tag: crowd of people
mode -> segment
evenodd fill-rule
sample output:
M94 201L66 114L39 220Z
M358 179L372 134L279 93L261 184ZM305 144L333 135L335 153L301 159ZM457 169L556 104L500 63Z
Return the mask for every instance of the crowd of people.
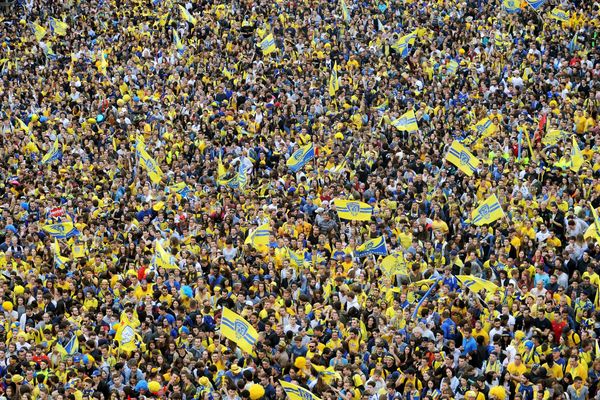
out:
M1 11L0 160L0 399L123 399L282 400L288 396L280 382L288 382L310 391L312 400L584 400L598 398L600 313L598 298L600 237L595 211L600 205L600 45L600 3L589 0L372 0L198 0L186 3L172 0L22 1ZM225 307L245 318L259 334L251 353L223 335L221 317ZM470 175L445 158L450 146L457 139L481 161ZM383 254L362 256L356 250L368 240L384 237L386 252L402 260L401 269L382 269ZM491 195L496 195L504 216L490 224L474 225L471 212ZM362 201L374 209L368 222L340 218L335 199ZM295 169L288 161L311 142L314 156ZM403 129L392 122L413 110L418 129ZM268 225L268 244L258 246L249 235ZM466 286L457 276L476 277L484 286ZM124 347L124 326L131 328L128 347ZM494 131L473 128L487 120Z

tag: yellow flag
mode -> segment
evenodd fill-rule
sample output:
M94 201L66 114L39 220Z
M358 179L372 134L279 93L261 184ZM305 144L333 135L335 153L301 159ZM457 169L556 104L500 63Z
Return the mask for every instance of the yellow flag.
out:
M269 243L269 238L271 234L271 228L269 223L265 223L257 228L249 234L244 243L246 244L251 244L254 248L258 248L262 246L267 246Z
M475 156L462 144L458 141L455 140L450 147L448 152L445 158L457 167L468 176L472 176L477 169L481 161Z
M392 126L394 126L397 130L401 131L414 132L418 131L418 126L416 116L414 110L410 110L395 120L390 122Z
M41 41L43 39L47 32L47 29L44 27L36 23L33 23L32 25L34 33L34 35L37 41Z
M499 202L495 194L489 197L476 209L472 213L471 223L478 226L491 223L501 218L505 215Z
M161 245L160 241L156 240L155 245L155 256L154 261L157 266L162 267L166 269L179 269L172 255L166 252L166 251Z
M330 97L331 96L332 98L339 89L339 82L337 72L337 63L334 63L334 65L331 71L331 73L329 81L329 88L328 88Z
M400 274L408 274L407 266L402 253L398 252L387 256L382 260L380 265L382 269L388 276Z
M370 221L373 211L373 207L366 203L352 200L334 199L334 204L336 208L339 218L348 220L363 221Z
M584 162L583 154L582 153L577 143L575 136L573 136L572 139L572 143L571 158L572 164L570 168L571 170L575 172L579 172L580 169Z
M144 142L138 138L135 149L136 154L139 158L141 166L146 169L149 176L153 183L158 183L161 181L163 174L160 168L155 160L147 153Z
M278 49L275 44L275 40L272 34L268 34L259 44L259 46L261 49L264 55L267 55L277 51Z
M471 145L471 143L480 141L490 136L498 130L497 126L493 124L491 120L486 117L475 124L471 129L475 131L470 137L466 138L463 142L467 145Z
M196 25L197 21L197 19L185 8L181 5L179 5L179 10L180 8L182 18L186 21L192 24L192 25Z
M119 351L130 353L138 348L137 343L135 343L140 341L141 337L136 331L136 329L129 323L119 323L116 332L115 337L115 341L117 341Z
M471 275L457 275L456 278L460 281L462 285L467 287L471 290L477 292L481 291L483 289L490 293L494 293L498 288L498 286L491 282L487 280L475 277Z
M258 339L258 333L252 325L241 316L227 308L223 308L223 312L221 322L221 334L235 343L244 351L248 353L252 353L254 345L255 345Z
M290 400L321 400L310 391L294 384L281 380L279 382Z

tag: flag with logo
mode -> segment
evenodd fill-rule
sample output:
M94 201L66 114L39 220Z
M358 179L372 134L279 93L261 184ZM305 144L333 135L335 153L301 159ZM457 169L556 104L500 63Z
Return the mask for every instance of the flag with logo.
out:
M498 129L489 118L486 117L478 122L471 128L474 132L470 137L466 138L463 142L465 145L469 145L476 141L480 141L490 136L499 130Z
M220 328L223 335L235 343L244 351L252 354L254 345L255 345L258 339L258 333L252 325L241 316L227 308L223 308Z
M42 164L46 164L54 161L62 159L62 152L61 147L58 141L58 138L56 138L52 146L49 150L44 156L41 161Z
M473 211L471 217L471 223L478 226L491 223L501 218L505 215L499 202L495 194L490 196Z
M261 49L264 55L268 55L278 50L275 43L275 40L272 34L269 34L264 37L264 39L258 44Z
M141 341L141 336L136 331L135 327L131 322L127 321L123 321L118 324L115 335L115 340L118 344L117 348L120 352L129 353L135 351L138 347L137 343Z
M406 57L409 55L411 47L413 46L416 40L417 36L417 32L416 30L398 39L391 47L399 53L402 57Z
M410 110L395 120L391 121L391 125L395 127L397 130L401 131L414 132L418 131L418 126L416 116L414 110Z
M37 23L33 23L32 25L32 29L35 37L38 42L42 40L46 34L47 33L47 29Z
M315 155L313 142L301 147L293 153L290 157L286 162L286 164L291 171L295 173L304 167L304 165L314 158Z
M568 22L570 18L570 14L569 11L565 11L557 7L558 8L555 8L549 13L551 18L562 22Z
M289 398L289 400L321 400L310 391L304 388L288 382L281 380L279 382L285 392Z
M563 140L571 136L571 133L567 131L554 129L555 130L550 130L546 133L542 139L542 144L546 145L547 146L555 145L559 142L557 141Z
M368 240L361 245L357 247L355 252L357 257L361 258L366 256L373 255L384 255L384 256L388 254L385 239L383 236L377 238Z
M478 292L484 289L490 293L494 293L498 288L498 286L492 282L487 280L470 275L457 275L456 277L459 282L464 286L468 288L473 291Z
M358 201L352 200L334 199L334 203L337 212L340 219L360 221L370 221L373 211L373 207L366 203Z
M463 172L468 176L472 176L477 169L481 161L474 155L464 146L460 142L455 140L451 145L445 159L449 161Z
M67 239L76 236L80 235L80 231L76 228L72 222L62 222L60 223L51 224L43 226L42 229L46 232L51 236L57 239Z
M402 252L396 252L387 256L381 261L380 266L383 271L387 276L391 276L399 274L403 274L407 275L408 271L406 263Z
M49 21L50 25L50 28L53 33L60 36L65 36L68 28L68 25L64 22L55 18L51 17Z
M180 182L168 187L169 194L170 193L175 193L179 194L183 198L187 198L192 190L187 186L188 185L184 182Z
M520 11L520 2L517 0L503 0L503 1L502 5L505 11L510 14L517 13Z
M345 0L340 0L340 5L341 7L343 20L348 23L351 21L351 16Z
M269 223L265 223L257 228L249 234L245 240L244 244L247 245L249 244L256 248L269 245L269 239L272 231Z
M155 160L147 153L144 142L139 138L137 139L135 148L136 154L139 160L141 165L147 172L152 182L156 184L160 182L162 178L163 173Z
M584 158L582 153L579 147L576 139L574 135L572 138L572 142L571 159L572 163L570 169L575 172L579 172L580 169L584 162Z

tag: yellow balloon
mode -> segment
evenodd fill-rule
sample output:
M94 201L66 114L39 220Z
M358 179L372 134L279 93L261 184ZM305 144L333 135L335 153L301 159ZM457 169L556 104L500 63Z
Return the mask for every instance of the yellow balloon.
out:
M131 100L131 96L129 94L125 94L123 97L123 99L125 102L129 102Z
M87 123L90 124L94 124L96 121L96 119L92 117L93 118L88 118Z
M121 107L124 106L125 102L124 99L118 99L117 101L117 105Z
M250 398L252 400L257 400L263 397L265 393L265 390L263 386L259 384L254 384L249 388Z
M37 122L39 120L39 116L37 114L33 114L31 118L32 123L33 122Z
M9 301L5 301L2 303L2 307L5 311L10 312L13 310L13 304Z
M16 285L13 290L14 292L17 296L23 294L25 290L23 286L19 285Z
M156 381L150 381L148 384L148 390L152 393L156 393L160 391L161 387L160 383Z
M159 211L163 209L164 207L164 202L160 201L153 205L153 207L152 207L154 211Z

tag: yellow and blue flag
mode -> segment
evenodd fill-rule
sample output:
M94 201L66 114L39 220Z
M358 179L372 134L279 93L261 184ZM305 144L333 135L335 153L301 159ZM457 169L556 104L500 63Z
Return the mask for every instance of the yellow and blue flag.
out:
M373 211L373 207L366 203L358 201L352 200L334 199L334 203L337 212L340 219L352 220L357 221L370 221Z
M401 131L414 132L418 131L418 126L415 114L413 110L410 110L398 118L393 121L391 121L391 125L395 127L397 130Z
M542 144L546 145L547 146L556 145L560 139L561 140L568 138L571 134L571 133L567 131L554 129L549 131L543 136L542 140Z
M240 349L248 353L252 353L254 345L255 345L258 339L258 333L252 325L241 316L229 309L224 307L222 315L220 328L223 335L238 345Z
M334 63L334 65L332 69L329 81L329 94L332 98L339 89L339 82L337 72L337 63Z
M389 107L389 102L387 98L386 97L385 101L380 104L380 105L373 107L375 111L382 113L386 111Z
M69 25L62 21L55 18L51 17L49 21L51 30L54 34L62 36L65 36Z
M264 38L259 44L259 46L261 49L264 55L267 55L277 51L278 50L275 43L275 40L272 34L267 34Z
M505 215L499 202L495 194L493 194L487 199L476 209L472 212L471 219L471 223L478 226L491 223L501 218Z
M540 9L546 2L548 0L525 0L527 4L528 4L536 11Z
M457 71L459 65L457 61L452 59L453 60L450 60L446 66L447 75L455 75Z
M474 292L478 292L484 289L489 293L494 293L499 287L490 281L470 275L457 275L456 278L462 285L467 287Z
M95 64L97 68L98 72L105 76L107 75L108 69L108 63L107 56L106 52L102 50L96 60Z
M452 163L468 176L472 176L477 169L481 161L475 156L464 146L460 142L455 140L450 147L445 159Z
M77 335L74 334L66 345L64 346L58 343L56 344L56 348L63 358L66 358L67 356L71 356L79 352L79 343Z
M551 18L562 22L568 22L570 18L570 14L569 11L565 11L559 8L555 8L549 13Z
M187 186L188 185L184 182L180 182L168 187L169 194L170 193L176 193L182 196L182 198L187 198L192 190Z
M36 23L32 23L32 29L35 37L38 42L42 40L46 34L48 30L44 27Z
M343 20L347 23L349 23L351 20L351 16L345 0L340 0L340 5L341 7Z
M41 228L51 236L57 239L67 239L76 236L80 235L80 231L76 228L72 222L63 222L59 223L45 225Z
M179 268L176 262L175 257L167 252L163 247L159 240L156 240L155 244L154 263L156 266L161 267L167 269L177 269Z
M62 159L62 152L60 144L59 146L58 138L56 138L55 141L52 146L43 158L42 157L41 163L44 164L52 162L56 160L58 160Z
M175 46L180 55L181 55L185 52L185 48L176 30L174 28L173 31L173 38Z
M279 382L290 400L321 400L310 391L306 389L291 383L281 380Z
M130 353L134 351L138 348L137 342L141 342L141 336L137 333L135 328L130 322L126 321L127 322L120 322L116 330L115 339L118 345L117 349L121 352Z
M381 237L369 240L365 242L361 245L356 248L356 256L360 258L370 255L388 255L385 239L382 235Z
M59 269L63 269L65 267L65 263L69 261L69 258L61 256L60 252L60 248L57 239L55 239L52 246L52 249L54 253L54 264L55 268Z
M156 184L160 182L162 178L163 173L155 160L147 153L144 142L138 138L135 148L136 154L139 159L141 165L147 172L152 182Z
M484 139L490 136L495 133L498 129L489 118L486 117L475 124L471 129L475 131L475 134L470 137L466 138L463 142L464 144L469 145L475 141L479 141Z
M512 14L520 12L520 2L517 0L503 0L502 5L504 9L507 13Z
M179 8L181 13L182 18L187 22L191 23L192 25L196 25L197 21L197 20L186 8L181 5L178 5Z
M54 51L53 50L50 44L48 43L41 42L41 46L46 57L50 60L56 60L58 57Z
M400 274L408 274L407 266L402 252L396 252L387 256L381 261L380 266L384 273L388 276Z
M292 250L288 247L286 252L289 259L290 263L293 267L301 267L303 266L305 262L305 258L304 253L301 255Z
M417 36L417 32L416 30L398 39L398 41L391 46L395 50L403 57L407 57L409 54L411 48L414 44L416 40Z
M269 239L272 232L269 222L258 227L253 231L249 233L244 243L245 245L249 244L256 248L269 245Z
M313 142L301 147L293 153L290 157L286 162L286 164L291 171L295 173L304 167L304 165L313 159L315 155L314 151L314 147Z
M245 165L245 164L240 163L240 165L238 169L237 178L237 184L240 190L244 191L247 185L248 179L248 172L250 168L250 167Z
M591 209L594 221L590 225L586 231L584 235L584 239L593 238L600 242L600 219L599 219L595 208L590 204L589 206Z
M576 139L573 135L572 142L571 159L572 163L570 169L575 172L579 172L580 169L584 162L584 158L582 153L579 147Z

